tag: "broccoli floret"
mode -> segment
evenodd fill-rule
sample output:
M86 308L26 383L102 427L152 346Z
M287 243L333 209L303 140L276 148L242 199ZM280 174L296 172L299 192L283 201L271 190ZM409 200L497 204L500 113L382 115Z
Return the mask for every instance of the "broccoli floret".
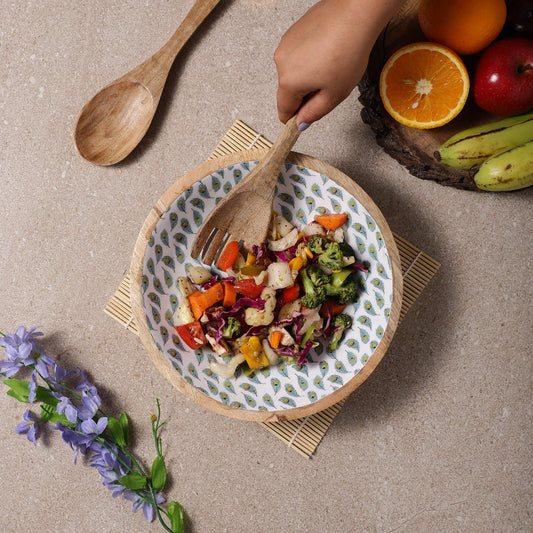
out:
M348 244L344 241L338 244L340 248L342 253L343 257L355 257L355 252L353 248Z
M325 285L315 285L311 279L309 272L309 266L300 271L300 275L303 287L305 292L301 299L301 304L306 307L311 308L319 307L323 303L324 303L327 297Z
M335 297L339 304L346 305L355 301L356 301L358 294L358 287L356 283L351 282L346 284L341 287L334 293L328 294Z
M357 282L352 275L355 272L347 267L337 272L333 272L329 277L329 283L325 284L325 289L328 296L334 296L339 304L348 304L355 301L357 298L359 287Z
M239 336L241 331L241 325L240 321L236 318L231 316L226 319L226 323L222 329L222 334L224 338L229 339L234 338Z
M318 257L318 263L323 266L333 271L342 269L343 265L343 256L341 248L337 242L333 241L326 244L324 250Z
M337 288L338 288L345 284L346 282L351 281L350 276L355 272L349 268L344 268L340 270L332 273L329 277L329 284Z
M334 296L335 298L340 304L345 305L356 301L359 288L358 289L357 283L351 281L339 287L335 287L334 285L326 285L326 292L328 296Z
M310 251L314 253L319 254L323 253L325 247L327 243L327 241L322 235L318 234L313 234L308 243L308 247Z
M313 285L318 286L322 286L328 283L330 279L328 274L327 274L318 266L313 264L306 267L307 273Z
M340 341L341 341L344 335L346 329L350 328L352 324L352 320L350 316L344 313L341 313L336 316L333 324L335 328L331 339L328 347L328 351L332 352L336 350Z

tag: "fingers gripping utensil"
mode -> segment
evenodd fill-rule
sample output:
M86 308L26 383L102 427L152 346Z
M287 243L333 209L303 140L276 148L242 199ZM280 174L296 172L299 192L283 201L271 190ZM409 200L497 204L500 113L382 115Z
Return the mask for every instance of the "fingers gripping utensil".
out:
M196 259L202 254L201 260L206 264L211 264L231 238L241 241L246 249L250 250L252 246L265 241L272 213L272 205L276 183L282 166L300 134L295 115L286 124L281 134L263 158L251 172L247 175L224 197L219 202L201 225L193 244L191 252L192 257Z
M162 48L151 57L134 69L116 80L96 94L82 109L78 117L74 134L74 142L81 156L90 162L100 165L112 165L124 159L138 144L144 136L151 123L159 102L170 69L177 55L195 31L221 0L197 0L179 27Z

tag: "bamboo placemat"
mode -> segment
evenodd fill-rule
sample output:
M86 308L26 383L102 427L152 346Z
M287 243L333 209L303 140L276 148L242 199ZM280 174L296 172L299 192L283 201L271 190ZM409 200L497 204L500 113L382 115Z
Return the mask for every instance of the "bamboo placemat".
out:
M301 419L276 422L259 422L263 427L286 443L304 457L311 458L335 418L345 403L345 399L322 411ZM403 276L403 297L400 315L401 320L440 267L440 263L398 235L393 234L399 251ZM212 159L239 151L254 148L267 148L271 146L270 142L241 121L237 119L208 159ZM138 335L138 329L133 314L130 301L130 277L128 272L121 281L120 285L103 311L120 323L129 331Z

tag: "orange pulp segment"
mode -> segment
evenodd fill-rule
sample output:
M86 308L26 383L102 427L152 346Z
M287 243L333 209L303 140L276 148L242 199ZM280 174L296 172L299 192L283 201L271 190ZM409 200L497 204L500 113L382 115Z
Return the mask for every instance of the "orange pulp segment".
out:
M439 127L451 121L463 109L468 96L470 85L467 69L457 54L450 49L438 44L421 42L407 45L395 52L387 61L380 75L380 93L385 109L395 120L407 126L423 129Z

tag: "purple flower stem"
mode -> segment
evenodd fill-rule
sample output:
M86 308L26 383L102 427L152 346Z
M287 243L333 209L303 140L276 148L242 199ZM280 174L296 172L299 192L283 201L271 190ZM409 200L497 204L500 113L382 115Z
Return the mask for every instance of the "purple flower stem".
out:
M62 383L62 388L66 391L73 395L76 399L81 400L83 396L78 391L67 386ZM39 373L38 374L43 380L52 392L60 392L50 381ZM100 408L96 411L102 416L107 417L106 413Z
M145 500L151 504L154 508L158 519L163 528L170 533L172 533L172 531L166 524L161 515L161 511L164 512L168 519L170 519L170 517L166 511L160 507L158 503L157 504L156 494L150 482L149 487L151 498L151 500L145 498Z
M134 469L123 460L117 452L110 447L105 439L98 437L93 440L96 442L114 455L120 463L130 471L134 473ZM121 447L117 446L118 450L124 454L132 460L132 464L137 467L138 473L144 476L146 475L144 471L137 461L136 458L125 449ZM73 429L72 431L76 434L82 436L87 436L84 432L77 431Z

